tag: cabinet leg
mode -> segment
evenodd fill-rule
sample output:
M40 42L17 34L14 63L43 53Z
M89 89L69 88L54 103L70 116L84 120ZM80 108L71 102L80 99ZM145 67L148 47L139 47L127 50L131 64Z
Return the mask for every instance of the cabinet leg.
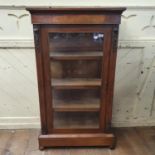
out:
M116 145L116 140L117 142L116 138L116 136L111 146L110 147L111 150L115 149Z
M44 146L39 146L39 150L41 151L44 150Z

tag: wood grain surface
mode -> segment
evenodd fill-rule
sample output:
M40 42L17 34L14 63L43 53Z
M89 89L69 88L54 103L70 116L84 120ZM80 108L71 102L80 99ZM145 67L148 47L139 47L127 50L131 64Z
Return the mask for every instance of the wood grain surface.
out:
M38 140L39 130L35 129L21 130L0 130L0 155L132 155L147 155L154 155L155 153L155 127L140 127L136 128L120 128L116 129L116 134L118 138L118 142L116 147L113 151L107 148L97 147L80 147L76 148L72 147L52 148L47 149L43 151L39 151L38 146Z

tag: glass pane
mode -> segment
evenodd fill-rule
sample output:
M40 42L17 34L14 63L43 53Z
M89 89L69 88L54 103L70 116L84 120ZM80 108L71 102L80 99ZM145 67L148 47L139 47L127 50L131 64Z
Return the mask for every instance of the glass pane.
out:
M68 129L73 128L99 128L99 113L95 112L91 113L92 112L87 113L83 112L55 112L54 115L54 128L70 128Z
M55 80L56 79L60 80L75 79L79 80L81 79L86 80L90 80L94 79L98 80L101 79L101 70L102 64L103 48L104 34L102 33L49 33L49 46L50 52L49 52L51 60L50 70L51 72L51 81L52 79L54 84ZM59 81L62 82L64 81Z
M52 78L60 78L58 79L67 78L101 78L101 61L93 60L89 60L85 61L81 60L73 60L69 61L64 60L60 61L51 61L51 67L50 65L51 73Z
M53 52L65 52L63 51L70 52L75 52L75 51L79 52L86 51L84 52L89 52L102 51L103 49L103 42L104 34L102 33L50 33L49 35L50 51Z
M71 110L75 111L76 109L77 108L82 110L86 110L92 108L92 110L94 109L99 110L100 106L100 94L99 96L100 89L98 88L94 89L90 89L80 90L72 89L62 90L58 89L53 89L52 93L53 95L53 107L58 110L58 108L63 109L61 108L72 111Z
M101 77L102 63L103 55L103 51L104 33L92 33L49 33L49 52L50 62L51 82L53 110L54 112L53 118L54 124L53 123L54 128L99 128L99 121L100 99Z

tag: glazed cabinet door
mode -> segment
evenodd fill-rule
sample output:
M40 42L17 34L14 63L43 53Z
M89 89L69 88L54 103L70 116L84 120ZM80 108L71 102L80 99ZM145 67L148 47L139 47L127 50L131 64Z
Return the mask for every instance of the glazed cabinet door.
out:
M111 33L112 29L110 27L96 26L75 26L43 26L41 29L43 57L44 76L45 86L46 104L47 128L49 133L80 133L85 132L89 133L96 132L103 132L106 126L106 105L107 107L106 99L106 95L108 72L108 67L110 55L111 43Z

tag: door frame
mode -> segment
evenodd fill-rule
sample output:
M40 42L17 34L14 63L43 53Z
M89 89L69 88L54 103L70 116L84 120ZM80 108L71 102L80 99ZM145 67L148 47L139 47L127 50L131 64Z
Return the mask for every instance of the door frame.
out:
M108 84L110 59L112 44L112 29L113 27L109 25L108 26L104 25L53 25L42 25L41 28L41 36L42 40L41 42L43 61L43 67L44 73L43 71L44 77L45 95L46 101L45 99L46 104L45 111L46 111L45 116L46 114L47 132L50 133L79 133L90 133L95 132L93 133L100 132L104 132L106 128L107 124L106 123L106 117L108 114L106 109L107 109L109 103L108 102L107 96L110 96L106 93L108 93ZM57 33L55 32L64 33L82 33L94 32L98 33L99 32L104 33L103 49L102 70L101 76L102 80L101 92L100 99L101 97L100 108L99 129L54 129L53 126L53 116L52 99L51 82L50 63L49 51L48 34L51 33Z

